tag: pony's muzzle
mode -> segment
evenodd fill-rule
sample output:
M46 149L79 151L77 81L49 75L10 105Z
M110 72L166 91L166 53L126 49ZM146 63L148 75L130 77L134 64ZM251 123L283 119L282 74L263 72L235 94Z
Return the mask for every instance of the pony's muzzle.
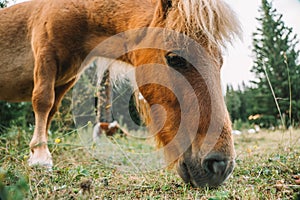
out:
M186 159L183 161L178 163L177 167L177 171L180 176L186 183L190 183L194 187L216 187L223 183L229 176L232 172L234 168L234 161L227 156L226 156L221 153L210 153L203 159L202 164L194 160L190 160Z

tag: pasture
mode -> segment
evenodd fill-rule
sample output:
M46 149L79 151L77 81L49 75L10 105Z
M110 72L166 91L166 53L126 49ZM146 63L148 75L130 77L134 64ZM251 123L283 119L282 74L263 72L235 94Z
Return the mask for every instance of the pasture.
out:
M29 153L28 144L31 138L31 130L24 130L20 128L12 128L0 136L1 145L0 150L0 192L2 199L135 199L199 199L203 200L232 199L299 199L300 193L299 177L295 176L300 174L300 130L284 133L280 131L273 132L263 131L257 134L243 134L235 137L235 144L237 156L235 169L232 176L224 184L217 188L193 188L182 181L173 169L160 169L144 171L139 160L134 161L127 156L127 152L145 152L152 151L154 147L148 140L139 140L132 138L123 138L116 136L112 138L101 137L100 140L122 147L121 154L112 154L108 157L101 154L94 155L92 150L98 147L91 143L91 147L83 143L82 135L75 131L63 135L58 132L49 135L49 145L54 161L53 171L46 171L40 168L28 166L27 161ZM108 147L102 144L103 148Z

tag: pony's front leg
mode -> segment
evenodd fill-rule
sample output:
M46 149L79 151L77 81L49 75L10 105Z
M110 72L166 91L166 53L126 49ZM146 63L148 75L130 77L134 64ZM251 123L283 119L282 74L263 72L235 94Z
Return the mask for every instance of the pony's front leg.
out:
M54 90L57 69L54 58L41 55L36 57L34 73L34 87L32 97L32 102L33 108L35 115L35 127L33 137L30 143L30 149L31 151L29 161L29 166L36 165L44 166L49 168L53 166L52 159L47 143L48 136L47 131L48 116L53 106L55 98L55 94Z
M47 129L49 129L51 121L54 115L57 111L60 104L64 96L70 89L75 83L76 82L76 78L73 79L64 85L60 86L55 88L55 100L51 110L48 117L47 124Z

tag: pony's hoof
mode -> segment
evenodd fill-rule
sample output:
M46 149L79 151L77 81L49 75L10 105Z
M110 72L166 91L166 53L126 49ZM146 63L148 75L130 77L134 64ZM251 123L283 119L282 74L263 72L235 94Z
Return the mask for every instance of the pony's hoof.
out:
M48 149L35 149L33 154L31 151L30 155L30 159L29 157L28 162L29 166L39 166L45 168L49 170L52 170L53 164L51 155Z
M53 163L51 158L49 159L39 159L41 160L33 159L31 156L30 159L28 161L29 166L32 167L41 167L46 169L47 170L52 171Z

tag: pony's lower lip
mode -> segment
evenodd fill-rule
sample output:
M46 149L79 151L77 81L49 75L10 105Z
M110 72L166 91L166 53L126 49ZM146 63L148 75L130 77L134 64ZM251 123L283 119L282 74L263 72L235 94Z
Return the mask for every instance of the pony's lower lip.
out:
M190 175L188 171L188 169L185 163L183 162L177 165L177 171L179 175L183 180L185 183L190 183Z

